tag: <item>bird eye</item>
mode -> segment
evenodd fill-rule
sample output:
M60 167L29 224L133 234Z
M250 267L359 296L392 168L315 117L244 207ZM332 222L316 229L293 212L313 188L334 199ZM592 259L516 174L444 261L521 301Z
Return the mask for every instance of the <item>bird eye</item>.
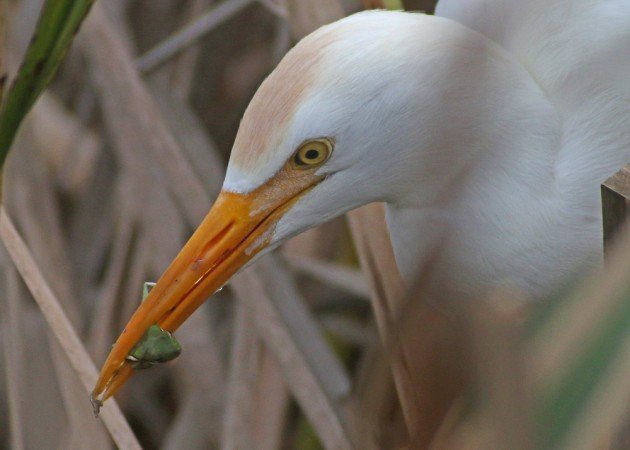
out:
M332 152L332 142L326 139L318 139L304 143L296 152L294 156L294 163L297 168L304 169L323 164L328 159Z

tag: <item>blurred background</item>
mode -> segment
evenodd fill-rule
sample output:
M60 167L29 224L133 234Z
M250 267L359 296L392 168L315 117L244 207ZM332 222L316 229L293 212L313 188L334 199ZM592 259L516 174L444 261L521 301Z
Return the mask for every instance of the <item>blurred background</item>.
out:
M558 342L554 313L529 328L517 293L500 291L489 294L489 303L461 320L422 302L407 302L421 292L422 283L409 295L404 295L387 241L364 242L366 233L384 231L377 205L299 236L214 295L176 334L184 349L179 359L136 375L116 398L132 431L143 448L194 449L444 448L555 448L557 433L566 423L553 412L539 420L550 425L546 446L537 445L536 419L532 419L526 363L551 354L541 372L560 373L573 362L562 356L587 334L579 327L575 340ZM376 0L106 0L95 4L52 84L24 123L5 169L5 206L97 367L101 365L117 335L139 303L144 282L156 280L204 216L218 192L240 118L256 88L298 38L322 24L369 7L387 6ZM114 448L102 420L95 420L84 388L10 260L1 253L0 303L0 448L59 449ZM31 37L41 8L42 0L8 0L5 33L9 75L14 75ZM614 413L600 407L599 448L625 448L618 404ZM627 360L607 381L626 396ZM436 0L403 1L406 9L432 13ZM380 268L362 271L358 264L378 253ZM623 271L588 286L628 281ZM587 318L598 310L581 311L577 303L566 302L568 310ZM541 336L532 337L534 350L525 349L524 336L540 329ZM513 307L492 307L507 297ZM581 442L579 432L565 442ZM473 379L473 393L462 394Z

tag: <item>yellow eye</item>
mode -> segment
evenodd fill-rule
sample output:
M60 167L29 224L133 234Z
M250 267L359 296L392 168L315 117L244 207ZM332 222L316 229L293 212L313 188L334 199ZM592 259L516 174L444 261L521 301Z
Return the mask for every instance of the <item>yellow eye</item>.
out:
M318 139L304 143L296 152L294 156L294 163L297 168L304 169L323 164L328 159L332 152L332 142L327 139Z

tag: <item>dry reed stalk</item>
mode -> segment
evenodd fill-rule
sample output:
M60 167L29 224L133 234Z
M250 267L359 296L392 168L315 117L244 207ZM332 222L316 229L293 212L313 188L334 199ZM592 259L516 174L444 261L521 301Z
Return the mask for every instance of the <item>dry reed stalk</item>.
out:
M174 136L189 160L198 177L208 181L207 187L213 199L218 194L225 171L224 163L214 142L208 135L201 122L188 104L188 97L192 88L192 81L200 54L201 46L197 43L184 48L169 64L151 78L152 92L167 123L177 125L170 128ZM192 0L184 16L186 20L192 20L212 3L210 0Z
M485 448L516 448L524 450L535 448L531 387L527 383L526 371L529 364L526 358L526 342L524 338L524 321L526 317L523 313L527 300L514 289L499 288L485 299L464 306L465 319L468 323L468 336L467 343L469 358L477 386L483 393L482 405L491 428Z
M303 354L316 377L320 380L322 388L339 403L348 399L352 386L345 369L327 343L324 337L319 324L310 310L305 299L298 289L296 284L287 271L274 255L270 255L259 264L258 271L262 279L272 279L273 283L266 284L265 289L287 330L291 334L292 339Z
M475 450L501 448L507 448L515 450L521 450L518 443L513 441L506 447L495 447L497 439L494 430L495 424L493 421L494 417L487 407L470 413L466 408L471 408L464 397L461 402L456 403L447 417L448 422L436 435L434 441L429 448L431 450ZM420 449L425 447L414 447L412 444L411 449Z
M103 285L95 305L93 313L94 319L90 328L90 333L87 340L91 353L96 361L103 361L109 351L107 343L115 341L113 330L117 328L117 310L120 305L117 301L122 293L122 289L127 270L127 263L132 242L133 232L133 208L130 198L123 195L117 195L120 211L119 215L120 219L116 224L112 244L111 254L104 275Z
M157 86L152 92L166 122L175 126L171 127L174 136L179 144L181 149L189 159L191 168L195 173L197 178L204 180L207 191L213 200L218 194L225 174L225 163L220 156L216 144L208 135L200 121L194 113L189 105L166 94Z
M129 300L122 302L117 311L115 323L119 324L123 322L132 315L138 305L138 287L144 285L149 276L152 257L152 239L146 234L142 233L138 233L135 239L131 239L131 247L129 250L129 260L127 261L126 278L120 280L120 285L117 285L120 290L119 295ZM108 289L113 289L103 285L99 294L105 295ZM111 244L115 247L115 243ZM111 340L106 342L112 342Z
M373 344L366 348L359 362L356 378L356 395L358 399L361 423L359 429L363 432L358 447L363 448L363 441L375 442L376 448L404 448L408 443L409 439L407 429L398 398L389 362L383 351L381 340L376 329L372 331L375 337Z
M79 325L81 312L72 283L73 276L68 248L63 232L60 211L56 202L51 179L40 150L32 138L34 125L33 120L27 120L24 124L25 131L16 142L16 152L9 161L7 174L8 190L5 194L5 206L15 220L21 227L24 237L29 243L32 252L37 258L47 262L40 267L49 284L62 303L61 304L74 326Z
M102 141L93 131L83 128L83 124L74 115L70 114L55 95L47 92L41 96L31 113L31 120L34 144L41 149L41 153L52 173L52 177L64 194L71 195L86 189L94 176L94 171L98 168L97 161L101 153Z
M3 342L4 351L3 353L6 370L6 377L10 424L10 438L11 448L15 450L21 450L25 449L24 440L24 432L22 424L26 419L22 406L22 399L26 392L24 380L24 369L21 356L23 355L25 347L23 340L23 336L21 320L19 276L13 267L4 267L6 278L5 305L2 309L2 320L1 324L4 331Z
M242 301L238 301L236 309L236 315L231 355L231 362L228 377L228 391L221 438L221 449L228 450L254 448L253 431L253 413L255 394L255 385L261 352L260 342L258 336L250 310Z
M464 394L455 400L449 409L437 430L436 430L428 447L431 450L443 450L456 449L460 450L464 448L464 444L459 443L455 445L453 436L457 436L462 426L462 418L467 407L468 406Z
M26 236L31 241L33 250L39 259L51 262L43 267L44 274L49 281L51 289L64 299L62 307L67 311L72 321L77 325L81 313L78 308L70 282L68 258L59 221L59 214L56 210L49 178L46 174L42 164L44 160L38 153L33 151L34 146L23 146L12 161L18 170L12 174L17 179L10 185L15 188L7 192L9 206L15 204L21 206L14 209L23 226ZM51 339L49 343L53 356L52 360L59 387L69 420L66 436L68 445L79 446L89 442L104 446L108 445L109 439L102 433L102 424L89 418L89 407L85 401L85 392L55 340ZM26 126L32 126L36 120L36 116ZM47 228L47 233L42 232L43 227Z
M347 430L348 424L341 400L343 400L346 382L333 381L340 377L335 374L334 365L325 365L326 359L319 361L313 358L313 345L318 345L320 350L315 353L321 356L325 350L315 330L315 341L310 342L309 348L300 348L296 341L304 343L304 335L296 337L296 330L314 330L311 320L301 305L295 303L295 297L286 297L281 300L272 294L268 295L267 290L273 285L265 285L255 271L251 270L243 273L236 278L232 286L236 294L253 311L259 335L274 355L282 369L288 385L326 448L335 449L352 448L351 438ZM294 303L290 310L281 311L288 301ZM269 261L261 260L259 266ZM329 381L332 374L333 382Z
M321 314L320 320L324 329L331 334L340 338L344 341L364 349L370 345L374 344L376 340L371 326L363 324L362 321L348 317L344 317L334 313L332 314Z
M65 314L53 292L45 280L33 258L7 214L4 207L0 207L0 237L22 277L40 308L50 327L65 353L69 362L79 377L86 390L86 394L90 392L97 375L96 369L69 320ZM101 417L114 441L121 448L141 448L115 402L111 402L102 412Z
M401 312L405 296L405 286L398 271L384 218L384 212L382 204L373 204L351 212L348 216L353 238L359 257L361 265L366 274L370 288L373 308L377 325L382 338L392 335L397 328L396 319ZM410 435L417 435L421 421L421 415L419 407L415 402L413 375L403 360L404 349L397 349L396 354L389 354L391 367L401 406Z
M141 72L146 72L151 71L175 55L191 45L211 30L254 2L256 0L224 0L206 13L172 35L153 49L141 56L137 61L137 65Z
M603 182L601 194L602 198L603 222L604 239L605 251L614 243L614 238L625 218L630 216L630 164L627 164L608 179Z
M102 431L102 424L91 419L89 406L85 403L85 392L76 375L67 363L65 356L54 339L47 339L51 350L54 372L58 381L60 391L69 421L66 434L68 445L75 447L83 445L88 441L106 447L109 441ZM53 252L42 251L43 247L35 241L35 247L44 260L55 261L60 259L53 257ZM57 281L50 287L59 289L64 283L62 278L51 276L49 268L47 278ZM78 313L71 297L66 297L66 303L74 313L75 321ZM20 215L24 216L32 202L21 201ZM35 235L43 236L34 226L27 227L27 236ZM45 216L36 221L29 221L28 224L34 224L49 223ZM29 188L20 190L24 192ZM30 216L38 216L31 213ZM61 276L63 271L59 271Z
M196 177L190 178L189 164L169 128L165 125L158 106L135 68L132 57L126 50L127 46L112 26L101 7L96 3L90 16L86 21L83 32L86 54L95 70L96 75L107 74L99 78L100 86L108 86L102 96L103 104L119 114L108 114L110 120L123 115L124 121L117 122L117 126L123 127L139 146L148 147L152 150L149 154L157 160L169 186L178 201L184 209L187 218L195 218L191 221L195 224L200 222L206 212L200 210L199 205L205 205L204 209L208 209L211 203L205 187ZM133 176L140 176L135 171ZM148 202L145 207L151 207Z
M207 304L199 313L191 316L186 327L176 336L184 349L194 349L194 352L184 351L176 364L172 366L173 378L177 380L176 395L180 400L178 410L161 445L164 449L197 448L206 448L208 442L219 442L228 389L225 371L225 364L220 356L222 348L215 340L218 331L212 326L213 315L209 314Z
M404 416L410 434L409 439L413 448L427 448L435 439L436 434L452 408L453 403L460 395L467 380L462 349L465 342L461 329L461 321L451 312L437 308L429 303L428 290L433 274L434 262L438 258L443 247L439 241L433 251L429 253L412 289L396 301L395 309L382 311L379 319L388 321L381 325L384 358L382 364L388 363L391 367L399 397L404 415L406 407L412 410L414 422L410 425L410 414ZM369 267L375 263L368 259ZM376 292L386 292L383 287ZM372 254L367 254L371 259L376 257ZM375 408L384 408L377 403ZM371 223L371 219L360 224Z
M90 413L90 406L85 401L86 396L85 389L73 367L67 363L66 355L52 334L47 332L48 339L54 371L61 395L60 405L62 405L68 419L62 434L62 441L60 445L64 448L80 448L91 445L100 448L106 449L111 447L111 440L103 426L103 422L97 421Z
M255 400L252 424L252 433L257 450L274 450L281 447L287 422L291 397L289 389L284 379L282 371L270 350L263 346L259 367L255 395Z
M161 75L164 80L164 84L170 87L170 97L180 103L187 104L193 85L197 66L202 48L198 41L196 44L188 46L179 54L173 57L172 61L155 75ZM191 0L185 6L181 17L179 21L181 26L185 23L191 22L206 11L214 2L214 0Z
M312 259L324 260L334 258L339 247L339 240L343 233L345 224L343 218L337 218L331 221L310 229L292 238L283 245L283 252L289 256L302 257Z
M265 7L279 18L286 21L289 17L289 13L286 4L286 0L257 0Z
M63 408L64 404L56 378L56 373L51 360L52 353L46 324L36 305L25 287L20 282L20 318L24 347L20 349L22 372L23 377L22 381L27 388L21 393L20 402L25 419L21 423L23 433L22 437L25 448L44 448L52 441L59 441L67 431L68 421ZM44 378L38 374L51 374ZM7 420L7 428L3 428L3 432L9 429Z
M11 168L16 169L9 178L11 188L5 193L7 206L22 225L24 235L31 244L32 253L39 259L50 263L41 267L42 272L53 291L62 302L62 307L75 327L79 325L82 312L74 293L68 253L62 230L60 212L57 208L54 198L51 179L46 170L41 153L28 139L31 134L25 134L15 142L18 151L11 160ZM89 415L90 407L85 401L85 394L79 380L65 360L63 352L54 339L49 339L49 345L53 356L52 363L69 421L67 426L70 445L93 442L97 445L107 446L109 441L100 423L90 419ZM26 131L30 131L34 126L36 117L24 124Z
M106 4L107 10L109 15L113 18L116 23L124 24L125 28L129 28L128 24L127 13L130 6L131 2L130 0L109 0Z
M112 88L104 83L108 72L104 71L98 77L100 89L99 94L105 114L105 123L114 140L114 148L119 156L124 170L122 183L127 192L133 199L133 213L137 221L151 238L155 246L153 254L154 268L158 271L163 270L177 252L186 233L186 228L174 200L163 183L160 170L145 150L148 144L142 135L138 135L134 122L130 121L129 103L125 103L112 92Z
M289 254L284 255L291 268L298 272L305 274L329 286L337 288L357 297L369 299L370 293L367 283L363 274L360 270L354 269L342 264L333 263L303 256L297 256Z
M113 238L117 207L115 203L116 195L112 195L111 176L109 172L114 165L110 154L104 151L99 154L96 162L100 169L94 172L94 177L80 196L75 193L76 203L75 212L68 219L68 224L66 231L68 242L71 242L70 251L71 258L75 268L80 268L80 270L75 270L74 283L81 298L94 298L97 294L94 282L98 279L103 261L107 258L108 250ZM84 231L90 229L90 234ZM122 189L122 185L117 188Z

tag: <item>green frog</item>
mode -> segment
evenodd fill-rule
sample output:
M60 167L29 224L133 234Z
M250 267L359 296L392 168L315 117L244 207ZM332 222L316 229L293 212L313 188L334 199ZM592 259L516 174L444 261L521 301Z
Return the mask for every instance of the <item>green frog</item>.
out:
M132 366L137 370L149 368L156 363L162 363L167 362L179 356L181 352L181 346L171 333L163 329L158 325L154 323L127 356L127 360L131 362ZM143 288L143 301L155 283L150 283L146 282Z

